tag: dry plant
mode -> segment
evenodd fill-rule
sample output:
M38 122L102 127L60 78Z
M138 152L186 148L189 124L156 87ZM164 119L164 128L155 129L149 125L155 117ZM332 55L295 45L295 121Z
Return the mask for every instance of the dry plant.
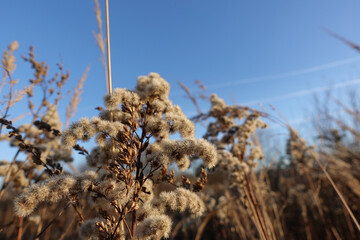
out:
M360 115L356 105L349 106L341 102L335 101L352 119L353 124L327 113L323 116L330 124L323 125L319 134L320 140L317 146L310 146L291 125L287 127L289 134L286 151L273 165L259 167L258 163L265 157L256 135L257 130L268 127L264 121L269 115L248 107L227 104L214 93L208 98L212 107L207 111L201 110L196 99L185 85L181 85L192 102L196 105L199 115L191 120L169 98L170 84L156 73L138 77L134 90L111 87L110 51L108 7L106 0L107 38L103 37L100 4L95 0L95 10L99 33L94 34L102 53L102 60L106 73L108 93L104 98L104 107L98 107L99 115L91 118L83 118L67 126L76 109L88 69L84 73L73 93L70 104L66 110L65 130L61 131L62 127L57 108L64 97L63 88L69 78L69 73L64 71L62 64L58 64L58 73L49 79L47 63L36 61L33 47L24 59L34 70L34 75L30 80L30 84L17 91L18 81L12 78L16 65L15 53L19 43L13 42L3 54L1 66L3 73L1 84L0 138L17 149L15 156L8 160L0 160L0 172L3 182L0 192L0 239L7 239L244 239L359 239L360 229L358 222L360 215L358 200L360 196L360 152L358 148ZM16 126L10 113L17 103L26 100L29 110L28 123ZM64 170L62 165L73 161L72 150L86 157L86 168L69 171ZM194 138L195 123L200 121L207 127L203 139ZM88 151L79 143L95 139L96 146ZM192 164L196 159L202 159L201 165L195 168ZM200 88L206 90L205 86L197 81Z
M0 200L6 203L17 194L21 193L27 187L35 181L46 178L50 175L61 173L63 170L58 161L70 163L72 160L71 152L62 146L60 140L60 130L62 125L57 110L59 103L64 97L62 93L63 88L70 76L68 72L64 72L62 65L58 64L58 72L52 77L48 79L48 67L45 62L40 62L36 60L33 47L30 48L29 56L22 58L29 63L34 70L34 77L29 80L29 85L25 85L21 90L15 89L18 82L12 79L12 75L15 69L15 58L13 54L19 43L13 42L3 54L2 69L4 69L3 75L2 88L3 91L9 90L9 94L3 95L3 99L2 103L4 107L0 120L1 130L0 140L9 142L12 147L18 148L12 159L0 161L0 176L4 176L0 192ZM24 222L22 217L16 218L11 206L10 209L3 209L2 216L11 216L5 219L18 224L16 236L19 240L27 226ZM11 111L15 104L26 100L28 104L29 114L22 114L19 116L10 115ZM28 124L22 124L16 128L10 119L18 120L23 117L27 117L23 121L29 120ZM5 232L7 237L14 236L12 232ZM10 230L12 226L5 224ZM30 118L25 116L30 114ZM0 231L5 231L2 227Z
M202 158L206 167L210 168L214 166L217 160L215 148L205 140L194 139L194 124L184 116L179 106L173 106L168 98L169 90L169 84L157 74L153 73L148 76L139 77L137 86L134 91L123 89L115 89L114 93L105 97L106 108L101 110L99 116L88 119L84 118L74 123L62 133L62 144L66 147L75 149L86 155L89 166L94 167L98 171L89 171L74 175L68 174L61 174L61 168L57 171L51 171L52 164L48 167L49 162L36 162L43 164L48 170L50 177L33 184L15 199L15 210L17 215L21 217L27 217L34 212L39 204L46 202L57 203L63 199L67 202L63 210L70 205L74 206L81 219L86 221L79 228L79 235L85 238L96 237L107 239L116 239L123 235L133 238L148 239L165 237L169 236L171 229L171 218L167 215L167 211L177 211L197 216L202 214L204 210L204 205L201 199L189 189L183 188L181 181L175 190L168 192L161 192L156 198L153 193L153 188L160 182L168 182L176 186L172 173L167 171L169 165L174 162L182 169L187 169L190 164L189 156L198 156ZM99 147L94 148L90 153L76 144L77 140L87 141L94 136ZM82 208L78 207L82 197L87 198L82 204L97 209L98 213L87 218L82 216ZM170 140L169 135L177 132L184 138L181 140ZM198 191L202 181L193 184L193 190ZM127 231L123 231L119 228L121 221L125 224ZM41 151L33 147L34 155ZM113 121L110 120L110 112L113 112ZM15 130L10 135L16 138ZM111 151L113 143L116 151ZM4 123L10 127L12 123ZM38 236L45 232L41 231Z
M259 117L269 118L269 116L246 107L227 105L214 94L210 99L212 107L210 111L199 115L194 120L215 119L215 122L205 122L209 129L204 137L217 147L218 155L218 165L208 175L208 183L201 195L207 207L204 217L200 223L194 223L190 220L178 220L179 227L176 233L172 234L172 239L181 239L185 238L204 239L212 238L217 239L358 239L359 230L358 226L359 212L356 199L359 187L360 176L356 173L359 166L356 144L359 140L357 126L360 118L356 107L346 107L343 103L336 101L353 120L354 127L344 121L327 114L323 117L334 123L324 126L331 126L338 125L338 130L322 127L322 143L317 146L309 146L292 127L288 125L289 135L287 147L287 155L278 159L272 166L256 168L247 167L248 180L243 176L234 178L246 162L255 159L262 159L261 149L254 137L255 132L246 130L245 126L251 129L251 124L246 124L248 117L255 113ZM245 114L234 121L232 111L239 112L241 109ZM234 156L233 152L237 148L241 149L240 154ZM251 193L247 187L246 180L252 188ZM245 138L238 137L245 133ZM242 180L234 182L234 179ZM190 91L186 93L191 96Z

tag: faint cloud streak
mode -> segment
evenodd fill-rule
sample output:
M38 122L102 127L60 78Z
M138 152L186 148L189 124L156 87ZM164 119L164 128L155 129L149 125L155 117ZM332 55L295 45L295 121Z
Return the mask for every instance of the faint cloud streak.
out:
M294 71L277 74L273 75L258 77L243 79L236 81L211 85L206 86L209 89L214 88L218 88L235 86L245 84L260 82L270 80L279 79L283 78L296 76L323 70L333 68L339 66L348 64L359 61L360 57L356 57L352 58L349 58L340 60L325 64L315 66L298 70Z
M242 103L242 105L252 105L260 103L267 103L272 102L279 101L292 98L310 94L318 92L326 91L327 90L336 89L348 86L360 84L360 79L355 79L353 80L344 82L326 86L315 88L299 91L279 96L261 99L259 100L251 101Z

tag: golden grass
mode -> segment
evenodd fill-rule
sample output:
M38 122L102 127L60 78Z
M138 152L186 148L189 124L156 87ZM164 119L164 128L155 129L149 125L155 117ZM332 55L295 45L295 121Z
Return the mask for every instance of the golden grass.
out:
M108 110L100 109L102 118L82 119L64 132L62 144L56 126L62 126L57 119L56 107L61 99L61 91L70 75L59 66L59 74L47 81L48 66L35 60L33 48L25 59L35 68L35 77L29 86L17 92L11 74L15 69L14 44L5 51L1 67L4 71L0 90L7 86L9 90L1 117L1 130L8 129L0 137L19 149L12 159L0 162L0 174L5 180L0 192L0 239L78 239L82 236L100 236L105 239L160 239L167 236L172 239L359 239L360 231L360 208L358 201L360 194L360 151L352 146L360 142L360 130L342 120L328 115L328 120L336 125L338 129L325 129L319 134L322 140L317 147L309 146L291 126L287 126L289 134L287 148L271 166L257 168L257 163L264 158L259 142L255 138L256 132L267 125L260 119L268 115L247 107L228 105L215 95L210 96L211 109L204 113L198 108L196 99L185 85L181 86L198 109L199 117L194 119L207 119L208 129L204 137L208 142L187 137L193 135L193 124L174 106L165 111L169 104L167 96L170 85L156 73L142 77L134 91L112 89L111 73L109 15L108 0L105 1L106 13L106 54L99 1L95 0L95 11L99 32L94 35L102 54L102 61L106 77ZM90 169L91 160L101 160L92 173L64 174L59 161L71 161L71 155L62 146L78 139L87 139L95 135L99 146L90 153L83 147L75 145L73 149L88 157ZM15 102L21 101L26 95L31 116L28 125L16 127L6 119ZM192 160L184 155L201 156L208 167L215 165L215 151L219 160L214 169L205 171L201 166L188 176L181 171L169 170L167 161L175 161L178 166L184 168ZM78 82L66 111L66 126L74 115L89 67ZM343 103L336 101L355 122L360 124L358 109L352 109ZM37 105L32 98L35 87L43 89L43 99ZM184 137L178 141L165 140L169 134L177 131ZM94 220L95 225L88 229L79 227L88 224L90 219ZM20 152L26 152L26 158L22 161L17 160ZM332 34L355 49L356 45ZM37 194L46 187L43 195ZM14 213L15 204L18 216ZM281 159L288 159L288 164ZM58 97L52 94L59 92Z

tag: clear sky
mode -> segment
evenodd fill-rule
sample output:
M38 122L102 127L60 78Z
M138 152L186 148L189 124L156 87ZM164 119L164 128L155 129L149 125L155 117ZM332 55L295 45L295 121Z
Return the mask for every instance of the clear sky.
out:
M256 107L258 102L275 105L286 118L296 124L312 106L312 93L322 94L330 85L342 90L358 88L360 81L360 55L348 46L326 33L322 28L327 28L353 42L360 44L360 1L306 0L296 1L188 0L109 0L113 87L134 88L138 75L145 75L151 72L158 72L172 85L171 98L175 103L180 105L189 116L194 114L195 110L190 101L184 98L177 81L181 81L192 89L195 89L194 81L200 79L208 88L209 93L215 92L229 103L245 104ZM67 0L56 1L34 0L0 1L0 49L4 50L11 41L16 40L21 44L17 55L26 54L30 45L35 46L37 59L48 62L52 71L56 70L56 63L62 59L65 69L70 69L71 77L69 87L74 87L87 66L91 67L77 115L73 120L96 114L94 107L102 105L102 98L106 91L103 68L99 61L100 53L92 33L97 30L93 1ZM14 77L26 83L31 73L28 64L23 62L19 57L17 70ZM104 1L100 1L104 16ZM61 106L63 111L67 103Z

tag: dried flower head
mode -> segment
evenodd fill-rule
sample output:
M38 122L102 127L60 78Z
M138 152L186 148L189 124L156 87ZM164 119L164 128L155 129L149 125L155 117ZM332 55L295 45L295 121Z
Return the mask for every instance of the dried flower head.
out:
M163 212L168 209L173 211L186 212L192 215L197 216L201 216L205 209L204 203L203 202L196 193L191 192L191 191L184 188L178 188L173 191L169 192L164 192L160 193L159 197L156 201L155 206Z
M158 215L156 216L150 216L140 223L137 229L136 233L136 237L142 240L149 240L154 239L168 238L171 231L172 222L170 218L168 216L164 215Z
M90 184L90 183L97 175L93 172L86 172L83 174L77 175L73 177L65 175L61 175L53 177L39 183L31 185L26 191L16 198L15 203L15 210L17 215L22 216L27 216L33 212L39 203L46 201L47 202L56 202L63 198L69 197L72 194L78 194L84 191L86 191Z
M167 165L173 161L177 163L182 170L186 169L189 165L188 158L185 156L198 156L203 159L204 163L207 168L211 168L215 166L217 162L216 148L204 139L186 138L182 140L164 140L158 143L151 144L147 152L147 161L156 166L161 165Z
M164 100L168 98L169 93L170 89L170 85L162 78L160 76L158 73L151 73L147 76L142 76L138 77L136 89L136 91L139 95L142 100L148 100L151 98L157 98L161 100Z

